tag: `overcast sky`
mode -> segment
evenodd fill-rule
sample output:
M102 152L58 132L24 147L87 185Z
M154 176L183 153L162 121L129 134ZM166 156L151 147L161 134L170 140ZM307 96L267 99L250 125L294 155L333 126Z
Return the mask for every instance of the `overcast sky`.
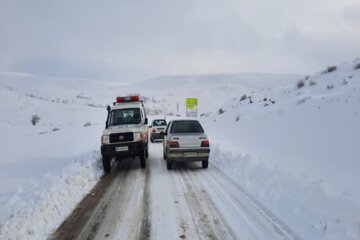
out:
M31 0L0 0L0 71L15 71L64 76L82 77L115 80L139 80L160 75L177 74L247 72L311 74L322 69L328 65L350 61L360 56L360 0L194 0Z

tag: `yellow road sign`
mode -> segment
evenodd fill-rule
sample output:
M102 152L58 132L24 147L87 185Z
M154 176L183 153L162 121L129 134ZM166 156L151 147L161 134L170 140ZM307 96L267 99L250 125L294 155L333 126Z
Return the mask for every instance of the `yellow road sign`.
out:
M198 107L198 99L196 98L186 98L186 109L193 109Z

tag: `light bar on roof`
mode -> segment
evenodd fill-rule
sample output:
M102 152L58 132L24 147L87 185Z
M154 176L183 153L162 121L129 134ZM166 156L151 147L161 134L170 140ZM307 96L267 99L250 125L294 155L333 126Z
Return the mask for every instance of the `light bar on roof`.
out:
M140 101L140 97L139 95L135 95L133 96L129 96L121 97L123 96L118 96L116 99L117 102L135 102Z

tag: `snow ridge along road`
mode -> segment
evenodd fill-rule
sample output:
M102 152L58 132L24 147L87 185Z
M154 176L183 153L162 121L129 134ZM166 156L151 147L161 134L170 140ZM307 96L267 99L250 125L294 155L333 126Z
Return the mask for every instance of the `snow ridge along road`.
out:
M204 170L199 163L181 164L175 164L173 171L166 170L166 163L162 157L162 143L155 143L150 145L146 169L140 169L139 162L128 159L116 163L110 174L104 176L95 187L82 201L68 218L50 238L55 239L300 239L288 227L228 178L214 166L210 165L208 169Z

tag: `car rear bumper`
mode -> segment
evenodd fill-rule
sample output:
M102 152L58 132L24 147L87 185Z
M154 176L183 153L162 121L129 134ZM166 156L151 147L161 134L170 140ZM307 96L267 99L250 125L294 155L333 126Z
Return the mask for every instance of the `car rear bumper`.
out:
M170 160L177 161L181 161L185 162L190 161L188 162L195 161L199 161L208 160L210 153L210 149L208 148L178 148L174 149L169 149L168 155L167 156ZM192 156L194 152L196 156ZM189 155L191 156L187 156L188 155Z
M159 133L151 133L151 138L154 139L164 139L164 135L162 135Z
M145 146L143 142L130 142L126 143L122 143L114 144L102 145L101 148L101 153L103 156L112 157L133 157L138 156L144 153L144 150ZM119 151L115 150L119 147L128 147L128 151Z

